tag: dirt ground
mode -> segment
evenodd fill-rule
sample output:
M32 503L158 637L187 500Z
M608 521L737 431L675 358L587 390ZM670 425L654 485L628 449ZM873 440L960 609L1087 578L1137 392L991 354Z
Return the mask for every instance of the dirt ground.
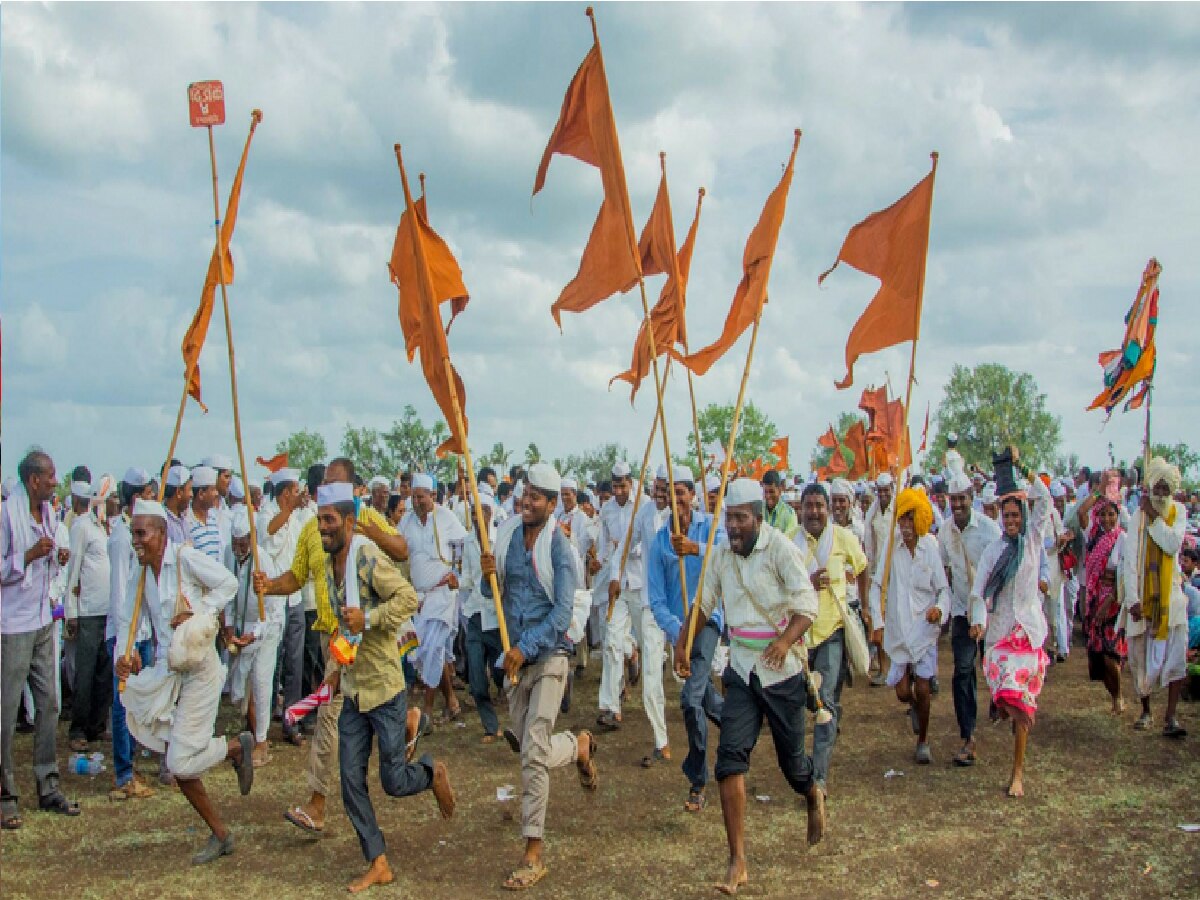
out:
M950 652L944 637L940 661L943 691L934 701L931 735L935 764L917 768L907 718L890 689L859 686L844 692L844 725L831 767L828 835L816 849L806 848L804 807L779 775L766 731L751 762L747 824L750 883L739 893L747 897L1200 897L1200 834L1185 834L1178 825L1200 822L1200 706L1185 703L1181 712L1193 735L1179 743L1132 730L1132 709L1118 722L1109 715L1102 685L1088 683L1083 652L1051 670L1030 744L1025 799L1004 797L1012 740L1007 726L980 726L980 762L969 770L949 764L958 741L950 692ZM277 743L249 798L238 797L233 770L224 766L205 779L239 841L235 855L196 869L188 861L207 833L178 791L163 789L147 801L109 803L110 772L93 778L64 774L62 787L85 808L75 820L40 813L25 805L25 828L0 836L0 892L5 898L324 897L338 893L365 865L339 799L333 797L325 837L312 839L281 819L285 808L306 798L301 750ZM675 760L648 771L638 766L652 739L637 695L628 702L623 730L600 738L600 790L593 796L580 791L573 768L554 773L546 853L551 875L532 891L542 897L711 897L726 856L716 785L710 787L710 806L698 816L682 811L687 785L678 769L686 739L677 706L678 688L668 675L668 720ZM497 802L497 787L519 784L519 765L504 743L482 746L478 718L468 710L465 727L442 727L421 746L449 764L459 803L454 820L440 820L431 794L397 801L383 795L372 766L372 795L398 880L369 896L451 898L509 896L498 885L520 856L519 801ZM591 727L595 718L600 659L594 658L560 727ZM26 803L33 797L30 735L17 736L18 780ZM237 716L224 707L219 725L233 732ZM66 761L66 723L60 723L60 765ZM157 766L144 759L138 763L151 782ZM987 709L986 688L981 679L980 710Z

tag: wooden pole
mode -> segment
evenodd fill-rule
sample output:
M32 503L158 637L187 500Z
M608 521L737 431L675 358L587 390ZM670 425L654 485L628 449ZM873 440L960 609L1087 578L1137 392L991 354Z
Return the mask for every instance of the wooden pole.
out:
M926 250L921 260L916 308L916 321L910 356L910 362L904 407L904 416L901 440L901 449L898 471L902 471L904 458L908 449L908 421L912 390L915 379L915 359L919 338L929 238L932 217L931 208L927 221ZM895 535L898 519L898 497L900 490L900 478L896 477L893 487L893 494L888 543L880 589L880 615L886 617L886 604L895 545ZM935 151L931 155L932 162L930 206L932 206L932 181L935 180L939 154Z
M634 228L631 206L626 179L622 170L621 186L624 204L624 217L630 251L636 270L645 328L650 348L658 408L657 416L662 421L662 434L668 483L668 492L672 515L672 531L675 536L680 535L676 501L674 487L673 466L663 404L664 379L660 374L658 358L636 234ZM595 44L598 51L599 64L607 85L607 78L593 8L588 6L585 13L590 20ZM679 557L679 581L684 604L688 603L684 559ZM672 246L671 251L673 257L676 249Z
M182 394L166 459L167 463L166 467L160 474L158 502L162 502L165 495L166 475L170 467L170 461L174 455L181 429L182 419L186 406L191 370L185 373ZM142 566L135 594L135 599L124 658L130 661L136 641L147 576L147 567ZM126 685L125 679L118 679L118 693L123 693Z
M449 388L455 421L451 426L459 437L474 509L479 541L482 553L490 555L491 549L487 526L483 519L482 508L476 477L468 445L466 428L451 361L447 352L443 357L442 362ZM394 150L399 168L407 210L410 217L416 266L421 288L431 300L435 313L438 308L428 280L428 269L412 198L402 157L401 146L396 143ZM502 604L502 599L497 576L494 572L489 579L503 649L506 654L511 646ZM437 326L440 330L441 324L439 319ZM426 328L433 323L425 323Z
M215 225L217 244L218 279L221 293L229 362L234 428L239 467L243 478L248 478L241 431L234 347L224 268L224 243L221 225L218 189L218 181L213 130L211 125L207 126L212 180ZM261 571L255 521L255 511L250 503L248 485L246 501L248 510L249 534L255 571ZM262 120L261 110L252 110L251 135ZM264 595L257 592L259 620L265 620Z
M703 510L709 512L707 491L703 489L706 469L698 419L698 414L694 388L693 372L685 366L692 415L693 435L696 446L700 487L699 491ZM685 355L690 355L684 315L686 310L686 293L679 277L677 254L672 253L673 276L681 293L679 305L681 314L680 331L681 341ZM698 222L701 206L706 192L704 188L699 188L694 221ZM665 179L665 153L660 153L662 159Z
M721 465L721 483L713 512L708 537L697 584L696 602L686 614L686 658L690 659L693 644L696 619L695 611L699 608L708 567L721 513L724 503L729 472L734 456L734 449L749 376L763 309L761 304L756 313L737 399L733 414L724 460Z
M1153 393L1153 372L1146 392L1142 480L1143 495L1153 491L1153 485L1148 483L1147 477L1151 454L1151 408ZM1139 573L1139 585L1143 582L1147 568L1149 547L1146 537L1147 521L1143 512L1139 528L1137 565L1141 566ZM1151 258L1147 266L1140 291L1148 305L1155 284L1161 271L1161 266L1155 258Z

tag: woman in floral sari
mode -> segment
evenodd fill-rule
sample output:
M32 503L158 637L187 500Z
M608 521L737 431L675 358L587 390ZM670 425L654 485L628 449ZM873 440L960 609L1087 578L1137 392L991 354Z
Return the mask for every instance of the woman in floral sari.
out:
M1049 564L1041 539L1050 504L1049 491L1039 479L1033 478L1030 484L1028 506L1024 492L1009 492L1000 499L1003 533L981 554L972 591L970 617L972 639L985 639L984 671L992 696L992 720L1009 719L1013 722L1014 750L1012 774L1007 792L1010 797L1023 797L1023 773L1027 737L1034 724L1038 699L1049 660L1043 649L1048 630L1040 599L1049 579Z
M1084 627L1087 639L1089 674L1091 680L1104 682L1112 701L1112 715L1120 715L1124 710L1124 702L1121 697L1121 671L1127 656L1127 644L1124 634L1116 629L1120 607L1117 598L1116 578L1125 543L1125 531L1120 527L1118 508L1110 499L1099 497L1091 510L1091 525L1086 536L1085 570L1086 604Z

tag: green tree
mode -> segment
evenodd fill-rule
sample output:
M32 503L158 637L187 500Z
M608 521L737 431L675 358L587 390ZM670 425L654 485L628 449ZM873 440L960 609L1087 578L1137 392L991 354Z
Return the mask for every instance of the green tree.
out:
M617 461L627 461L627 450L615 443L609 443L579 454L570 454L562 461L563 465L559 470L561 474L574 476L584 482L592 481L597 482L611 478L611 471Z
M432 427L425 426L413 405L409 404L404 407L401 419L393 422L392 427L380 436L387 453L388 476L393 476L399 471L414 469L427 472L432 469L436 460L436 450L448 434L445 424L438 419Z
M1061 438L1061 419L1046 409L1046 397L1030 374L1011 370L1001 364L985 363L971 369L955 364L935 416L937 432L929 455L936 461L941 460L947 447L945 435L953 431L959 436L958 449L966 462L990 470L992 453L1011 443L1019 449L1023 462L1035 467L1048 466L1054 462Z
M288 453L289 467L297 469L303 475L310 466L314 464L325 462L327 458L327 447L325 439L321 434L305 429L290 434L287 439L279 442L275 448L275 453Z
M367 427L356 428L347 424L341 444L341 453L353 461L357 474L365 480L380 474L390 477L392 471L391 458L378 430Z
M1192 451L1188 445L1181 441L1173 445L1159 444L1152 444L1152 455L1162 457L1179 468L1183 481L1190 487L1194 485L1197 480L1191 474L1193 470L1200 469L1200 453Z
M489 453L484 454L478 458L478 464L481 468L485 466L490 466L496 469L498 475L502 476L506 474L509 467L509 461L513 451L507 449L502 442L496 442Z
M541 461L540 451L535 443L530 442L525 452L525 464L527 468Z
M855 454L844 444L846 433L854 424L861 421L865 424L867 421L867 417L858 412L843 412L839 416L834 429L835 434L841 446L842 454L849 466L853 467L855 460ZM811 465L815 469L828 465L834 451L817 443L811 455Z
M775 438L779 436L773 422L750 401L743 406L734 453L734 460L737 465L746 465L759 458L769 463L779 462L768 450ZM718 440L723 447L727 447L733 417L734 405L709 404L697 413L702 443L706 445ZM698 458L694 435L690 430L687 436L688 456L676 457L676 462L683 465L694 465ZM709 453L704 455L707 462Z

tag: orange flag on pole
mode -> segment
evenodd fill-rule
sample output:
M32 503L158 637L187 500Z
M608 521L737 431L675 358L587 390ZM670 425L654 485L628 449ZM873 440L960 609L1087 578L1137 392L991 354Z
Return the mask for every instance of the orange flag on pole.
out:
M767 287L771 266L786 208L801 132L797 128L792 151L780 182L767 199L759 220L747 241L743 257L743 277L736 291L721 334L714 343L685 357L672 354L697 375L704 375L711 367L738 339L755 320L767 298Z
M220 282L222 267L218 266L217 248L214 248L206 274L201 300L182 342L181 349L184 363L188 394L207 412L207 408L201 398L201 384L198 362L207 334L214 305L216 289ZM250 146L256 128L261 119L261 113L256 110L252 116L250 128L228 200L225 219L221 227L221 243L224 249L223 268L227 285L234 282L234 268L230 245L236 223L244 174Z
M847 431L843 441L844 445L853 455L853 462L846 477L852 480L859 478L869 473L870 467L866 441L866 431L864 423L860 420L854 423Z
M672 265L670 255L674 250L674 230L667 183L664 169L654 207L643 231L639 244L644 276L665 273L669 276L650 315L655 350L660 354L666 353L677 344L686 342L686 289L704 190L700 189L694 219L683 244L678 251L676 264ZM631 403L642 381L651 368L650 343L646 333L646 324L644 319L636 336L630 368L609 381L621 380L631 384ZM672 272L676 265L678 269L678 282Z
M927 402L927 407L922 436L922 441L918 450L918 452L925 452L927 448L927 442L930 418L930 407Z
M256 462L272 473L278 472L282 469L287 467L289 459L289 454L285 452L276 455L268 459L258 455Z
M546 147L536 177L533 196L543 188L552 156L556 153L570 156L600 169L604 198L580 262L577 275L564 289L551 308L552 317L561 328L561 311L582 312L638 282L638 261L631 251L632 221L623 166L600 46L597 38L568 87L557 123Z
M789 436L783 436L775 439L770 446L768 451L771 455L775 456L777 461L774 467L777 471L784 471L788 468L789 442Z
M438 457L450 452L462 453L466 445L467 418L464 410L462 417L464 433L459 433L448 375L455 379L454 388L460 403L465 409L465 386L452 365L448 366L449 353L440 313L440 304L449 301L464 305L469 297L459 265L446 243L427 223L422 206L412 200L398 144L396 150L405 195L406 209L401 216L389 268L399 293L399 316L409 362L419 350L423 373L448 425L451 435L437 450Z
M818 278L819 285L842 261L863 272L878 277L882 285L851 330L845 352L847 372L843 381L835 383L840 390L853 384L853 365L859 357L918 337L921 285L926 261L933 190L933 171L906 195L887 209L874 213L851 229L833 266Z

